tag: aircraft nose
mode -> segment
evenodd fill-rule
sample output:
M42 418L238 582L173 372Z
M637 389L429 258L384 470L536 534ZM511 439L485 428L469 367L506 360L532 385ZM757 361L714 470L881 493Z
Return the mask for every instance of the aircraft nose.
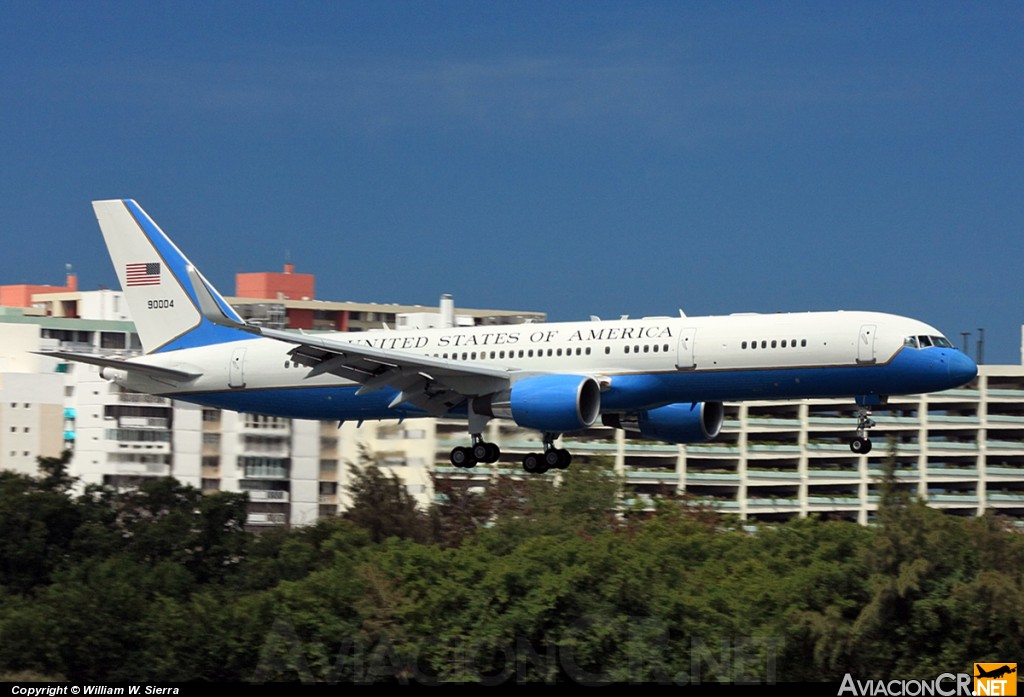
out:
M956 351L951 354L948 364L948 370L951 381L957 386L962 385L972 380L976 377L978 370L976 363L968 356L962 352Z

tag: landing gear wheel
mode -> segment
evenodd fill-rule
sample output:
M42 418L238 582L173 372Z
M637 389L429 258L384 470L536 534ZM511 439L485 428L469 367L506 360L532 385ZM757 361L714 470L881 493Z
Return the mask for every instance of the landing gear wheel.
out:
M567 450L561 449L556 451L559 453L558 463L556 467L563 470L567 469L571 463L572 459L571 453Z
M537 474L542 473L547 470L544 468L540 457L536 454L531 453L526 455L523 460L523 467L526 472L532 474Z
M499 459L501 452L499 447L495 444L486 442L479 434L472 434L472 444L469 449L473 458L476 463L494 463Z
M869 438L855 437L850 443L850 447L851 451L857 454L866 454L870 452L872 448L872 443Z
M482 441L475 443L472 447L472 455L477 462L483 462L485 463L490 462L488 456L490 452L489 444Z
M477 461L474 457L471 448L461 446L452 449L450 453L450 461L455 467L466 468L471 468L475 466Z
M550 448L544 452L543 456L544 462L548 469L559 469L563 470L568 468L572 459L571 453L567 449Z
M544 452L544 463L549 469L559 467L560 463L563 459L560 455L561 451L553 448Z

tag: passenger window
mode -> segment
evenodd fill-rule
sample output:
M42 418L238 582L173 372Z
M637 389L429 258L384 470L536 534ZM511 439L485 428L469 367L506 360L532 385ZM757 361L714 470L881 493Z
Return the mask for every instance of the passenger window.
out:
M741 348L743 349L747 349L747 342L745 341L744 340L741 344Z
M777 348L777 342L776 340L772 340L771 343L771 348Z

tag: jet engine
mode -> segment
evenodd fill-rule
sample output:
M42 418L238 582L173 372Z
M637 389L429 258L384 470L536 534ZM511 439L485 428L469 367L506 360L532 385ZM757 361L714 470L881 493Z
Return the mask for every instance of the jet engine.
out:
M679 403L627 415L609 414L603 418L605 425L623 429L630 433L639 434L642 438L678 443L687 443L708 441L714 439L720 431L724 420L724 408L721 402L696 402L691 404Z
M548 433L561 433L578 431L592 426L600 414L600 386L593 377L574 375L542 375L519 380L508 390L478 398L473 401L473 409L480 414L513 420L520 426Z

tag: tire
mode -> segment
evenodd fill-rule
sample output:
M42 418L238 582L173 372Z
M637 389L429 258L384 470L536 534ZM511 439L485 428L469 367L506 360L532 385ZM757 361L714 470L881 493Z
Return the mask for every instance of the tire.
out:
M556 465L558 469L565 470L570 466L572 459L571 453L567 449L558 450L559 456L559 461L557 465Z
M866 454L870 452L872 448L872 444L870 440L866 438L856 437L850 443L850 450L856 454Z
M537 455L532 453L525 456L523 460L523 467L526 472L531 474L535 474L541 472L541 458Z
M479 442L472 446L472 454L474 459L478 462L490 462L488 456L490 453L490 444L483 442Z
M460 446L452 449L450 453L450 461L455 467L466 468L471 468L475 466L476 462L472 455L472 451L468 448Z

